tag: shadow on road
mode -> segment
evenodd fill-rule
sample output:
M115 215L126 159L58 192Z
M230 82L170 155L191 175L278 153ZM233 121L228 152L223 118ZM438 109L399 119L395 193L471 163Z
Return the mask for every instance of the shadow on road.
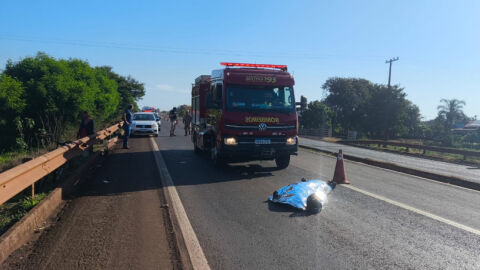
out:
M313 213L296 208L292 206L286 204L274 203L268 200L264 202L268 204L268 209L273 212L286 213L292 213L288 216L291 217L307 217L309 216L319 214L317 213Z
M195 154L192 150L177 149L173 150L162 150L161 152L170 173L176 186L209 184L214 183L243 180L250 180L260 178L271 177L273 172L278 170L276 166L271 166L270 162L240 163L235 163L227 164L219 168L215 168L204 154Z
M110 155L91 177L84 182L78 191L74 194L76 197L83 196L109 196L126 193L155 189L160 189L162 186L160 176L159 176L153 152L149 148L150 141L137 136L131 139L131 148L128 150L121 149ZM214 168L206 156L196 154L191 150L181 149L179 150L162 150L161 152L170 173L174 182L175 186L198 185L231 181L248 180L273 176L272 172L277 170L276 166L271 166L271 163L263 162L261 165L244 163L238 164L228 164L221 168Z

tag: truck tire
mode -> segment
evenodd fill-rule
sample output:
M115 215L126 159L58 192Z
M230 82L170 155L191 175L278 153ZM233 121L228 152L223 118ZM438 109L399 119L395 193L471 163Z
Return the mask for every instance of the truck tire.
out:
M286 154L282 155L280 155L275 158L275 161L278 169L284 169L288 167L290 162L290 155Z
M211 161L214 166L215 167L219 168L224 166L225 164L225 163L221 156L219 156L216 144L211 148L211 150L210 157Z

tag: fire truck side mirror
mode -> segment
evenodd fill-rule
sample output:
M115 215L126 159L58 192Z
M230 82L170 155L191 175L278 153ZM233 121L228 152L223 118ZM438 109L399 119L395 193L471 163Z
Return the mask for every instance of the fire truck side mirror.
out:
M301 102L297 102L296 105L300 107L297 107L297 110L304 111L307 107L307 98L303 96L301 96L300 101Z

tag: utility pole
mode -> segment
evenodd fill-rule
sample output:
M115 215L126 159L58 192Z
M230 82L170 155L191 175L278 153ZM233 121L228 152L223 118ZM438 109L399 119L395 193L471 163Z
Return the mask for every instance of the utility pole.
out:
M385 63L389 63L389 71L388 84L388 88L390 88L391 78L391 72L392 66L392 62L400 60L399 59L399 57L395 57L397 58L393 58L389 60L386 60Z

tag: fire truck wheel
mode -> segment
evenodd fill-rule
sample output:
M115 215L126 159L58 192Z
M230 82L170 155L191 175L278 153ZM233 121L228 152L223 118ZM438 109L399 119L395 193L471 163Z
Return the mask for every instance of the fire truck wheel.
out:
M286 154L282 155L280 155L275 158L275 160L276 164L279 169L284 169L288 167L290 162L290 155Z

